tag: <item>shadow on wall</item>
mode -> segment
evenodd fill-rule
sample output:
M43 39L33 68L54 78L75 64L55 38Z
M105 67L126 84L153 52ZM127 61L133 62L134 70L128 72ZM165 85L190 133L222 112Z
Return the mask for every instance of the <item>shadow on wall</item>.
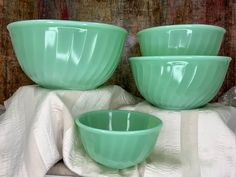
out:
M141 96L135 84L134 77L133 79L131 68L129 61L129 57L137 56L141 56L140 49L136 35L137 34L131 34L129 33L127 37L126 41L121 58L120 62L112 77L110 78L106 84L106 85L113 84L118 85L130 92L136 96Z

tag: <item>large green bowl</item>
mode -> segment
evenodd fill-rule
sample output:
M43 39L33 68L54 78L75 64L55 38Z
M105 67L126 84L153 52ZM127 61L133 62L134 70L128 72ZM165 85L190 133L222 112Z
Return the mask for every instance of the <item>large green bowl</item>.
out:
M14 49L19 63L23 70L33 81L46 88L73 89L86 90L95 88L102 84L109 79L119 62L127 32L127 31L122 28L112 25L99 23L59 20L31 20L27 21L20 21L11 23L7 27L9 31Z
M141 53L145 56L158 56L181 55L217 55L220 48L225 31L225 29L217 26L197 24L188 24L184 25L175 25L155 27L142 30L137 34L141 49Z
M147 158L150 154L153 149L157 139L160 129L162 126L162 121L156 117L145 113L131 111L125 110L101 110L99 111L89 112L81 115L74 120L79 128L80 136L84 147L86 151L92 159L99 163L111 168L121 169L129 167L137 164L141 162Z
M178 110L183 109L191 109L200 107L206 105L217 93L223 83L231 57L211 56L154 56L152 57L136 57L130 58L130 61L133 75L138 89L144 98L151 103L156 106L167 109L174 109Z

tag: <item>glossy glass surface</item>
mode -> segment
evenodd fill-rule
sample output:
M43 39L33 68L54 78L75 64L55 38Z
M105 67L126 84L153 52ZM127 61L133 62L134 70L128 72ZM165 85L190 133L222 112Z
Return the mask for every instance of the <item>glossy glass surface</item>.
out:
M85 149L92 159L99 163L104 165L108 167L120 169L126 168L137 164L144 160L150 154L153 149L157 139L157 137L162 126L162 121L156 117L145 113L123 110L99 110L101 111L96 111L85 113L74 120L79 128L80 136Z
M140 45L142 55L147 56L158 56L181 55L217 55L221 45L225 31L225 29L217 26L196 24L188 24L184 25L175 25L155 27L142 30L137 34Z
M138 89L144 98L155 106L167 109L177 109L177 110L198 108L208 103L217 93L223 82L231 59L229 57L213 56L160 56L152 57L136 57L130 58L130 61L133 75Z
M55 20L31 20L27 21L20 21L9 24L8 27L16 56L24 72L34 81L40 85L49 88L58 89L77 89L81 90L94 89L109 79L119 62L127 32L127 31L119 27L112 25L98 23L86 22Z

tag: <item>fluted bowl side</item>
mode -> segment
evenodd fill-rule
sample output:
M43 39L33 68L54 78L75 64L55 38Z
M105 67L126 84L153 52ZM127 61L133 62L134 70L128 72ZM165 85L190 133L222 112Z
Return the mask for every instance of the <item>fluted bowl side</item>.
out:
M99 23L58 20L30 20L28 21L24 21L14 22L8 25L8 30L9 30L13 47L20 65L27 76L40 85L47 88L58 89L77 89L81 90L94 89L108 80L118 65L127 33L127 31L122 28L111 25Z
M182 25L178 25L162 26L149 28L142 30L137 34L140 45L142 56L159 56L180 55L211 55L213 56L218 54L224 35L225 29L221 27L211 25L197 24L186 24Z
M162 126L162 122L159 118L145 113L133 111L125 110L101 110L99 111L87 112L77 117L75 121L79 129L79 133L84 147L86 151L92 159L101 164L111 168L121 169L133 166L143 161L149 156L153 149L155 145L160 130Z
M130 61L133 75L137 87L143 97L155 106L167 109L175 109L179 110L184 109L191 109L200 107L206 105L218 92L223 82L231 59L229 57L213 56L164 56L160 57L157 56L153 57L136 57L130 58Z

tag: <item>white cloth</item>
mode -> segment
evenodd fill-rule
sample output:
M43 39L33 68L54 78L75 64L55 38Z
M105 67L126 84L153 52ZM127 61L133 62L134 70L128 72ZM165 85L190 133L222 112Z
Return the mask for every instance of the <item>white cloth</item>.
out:
M81 176L96 177L136 177L140 176L149 177L236 177L236 150L235 135L231 129L227 127L225 123L233 117L221 120L221 113L231 114L227 111L228 107L208 107L200 110L184 111L180 112L163 110L154 107L145 102L141 102L118 86L109 86L89 91L70 91L58 90L54 91L45 89L35 86L26 86L20 88L10 99L5 102L6 112L0 118L0 177L43 177L50 168L58 161L63 158L65 165L72 171ZM162 120L164 124L154 150L145 162L134 167L122 170L113 170L94 163L85 152L82 145L76 128L74 122L74 118L84 112L101 109L119 109L119 108L146 112L157 116Z

